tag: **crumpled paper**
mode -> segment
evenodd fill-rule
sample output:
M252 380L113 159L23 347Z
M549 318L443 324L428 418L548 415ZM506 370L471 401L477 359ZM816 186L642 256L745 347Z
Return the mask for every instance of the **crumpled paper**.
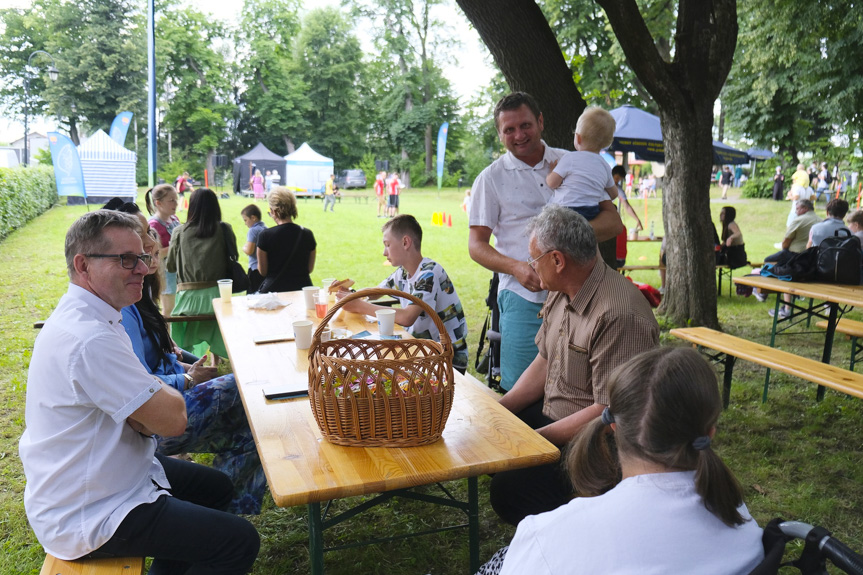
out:
M268 293L248 298L248 309L274 310L279 309L290 305L290 303L279 299L278 295L274 293Z

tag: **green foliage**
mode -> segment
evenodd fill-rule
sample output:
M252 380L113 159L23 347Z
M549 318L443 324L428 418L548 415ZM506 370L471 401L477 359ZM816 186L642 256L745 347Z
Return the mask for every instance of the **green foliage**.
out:
M375 157L373 153L367 151L361 159L353 168L362 169L366 177L367 184L370 188L376 179L377 171L375 167Z
M6 238L11 232L22 227L28 222L42 213L58 201L58 198L53 168L48 166L30 166L32 167L0 168L0 240Z
M32 156L34 163L38 163L47 166L53 166L52 156L49 145L44 147L45 148L41 148L34 154Z
M176 157L173 162L162 164L158 166L157 176L162 179L167 183L173 184L177 177L185 172L189 172L193 179L195 173L201 173L195 168L200 168L187 159Z
M751 178L746 181L742 187L741 196L745 198L772 198L773 184L772 179L765 179L761 174L756 178Z

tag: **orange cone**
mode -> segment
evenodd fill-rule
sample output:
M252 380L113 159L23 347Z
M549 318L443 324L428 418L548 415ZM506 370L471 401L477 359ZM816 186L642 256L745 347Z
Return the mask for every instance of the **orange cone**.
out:
M450 213L447 217L447 227L452 227L452 222L451 215Z

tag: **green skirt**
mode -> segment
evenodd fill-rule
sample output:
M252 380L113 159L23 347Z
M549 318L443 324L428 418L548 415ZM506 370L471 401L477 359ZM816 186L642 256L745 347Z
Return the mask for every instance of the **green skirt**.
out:
M178 346L191 351L193 347L204 342L208 344L211 352L218 356L227 358L228 354L219 328L216 321L202 321L200 322L174 322L171 329L172 337ZM185 290L177 292L173 316L214 314L212 300L219 297L219 291L217 287L195 290Z

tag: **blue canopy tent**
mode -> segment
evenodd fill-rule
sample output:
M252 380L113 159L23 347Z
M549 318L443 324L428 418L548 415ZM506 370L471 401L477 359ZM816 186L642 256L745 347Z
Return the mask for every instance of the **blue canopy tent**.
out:
M616 122L616 128L613 142L609 150L625 152L633 152L641 159L658 162L664 162L664 146L660 121L659 117L630 105L625 105L610 111ZM714 153L713 163L717 165L722 164L741 164L749 161L747 154L715 140L713 144Z
M751 158L752 162L752 177L754 177L756 168L757 160L765 160L774 157L774 153L768 150L764 149L751 148L747 151L747 155Z

